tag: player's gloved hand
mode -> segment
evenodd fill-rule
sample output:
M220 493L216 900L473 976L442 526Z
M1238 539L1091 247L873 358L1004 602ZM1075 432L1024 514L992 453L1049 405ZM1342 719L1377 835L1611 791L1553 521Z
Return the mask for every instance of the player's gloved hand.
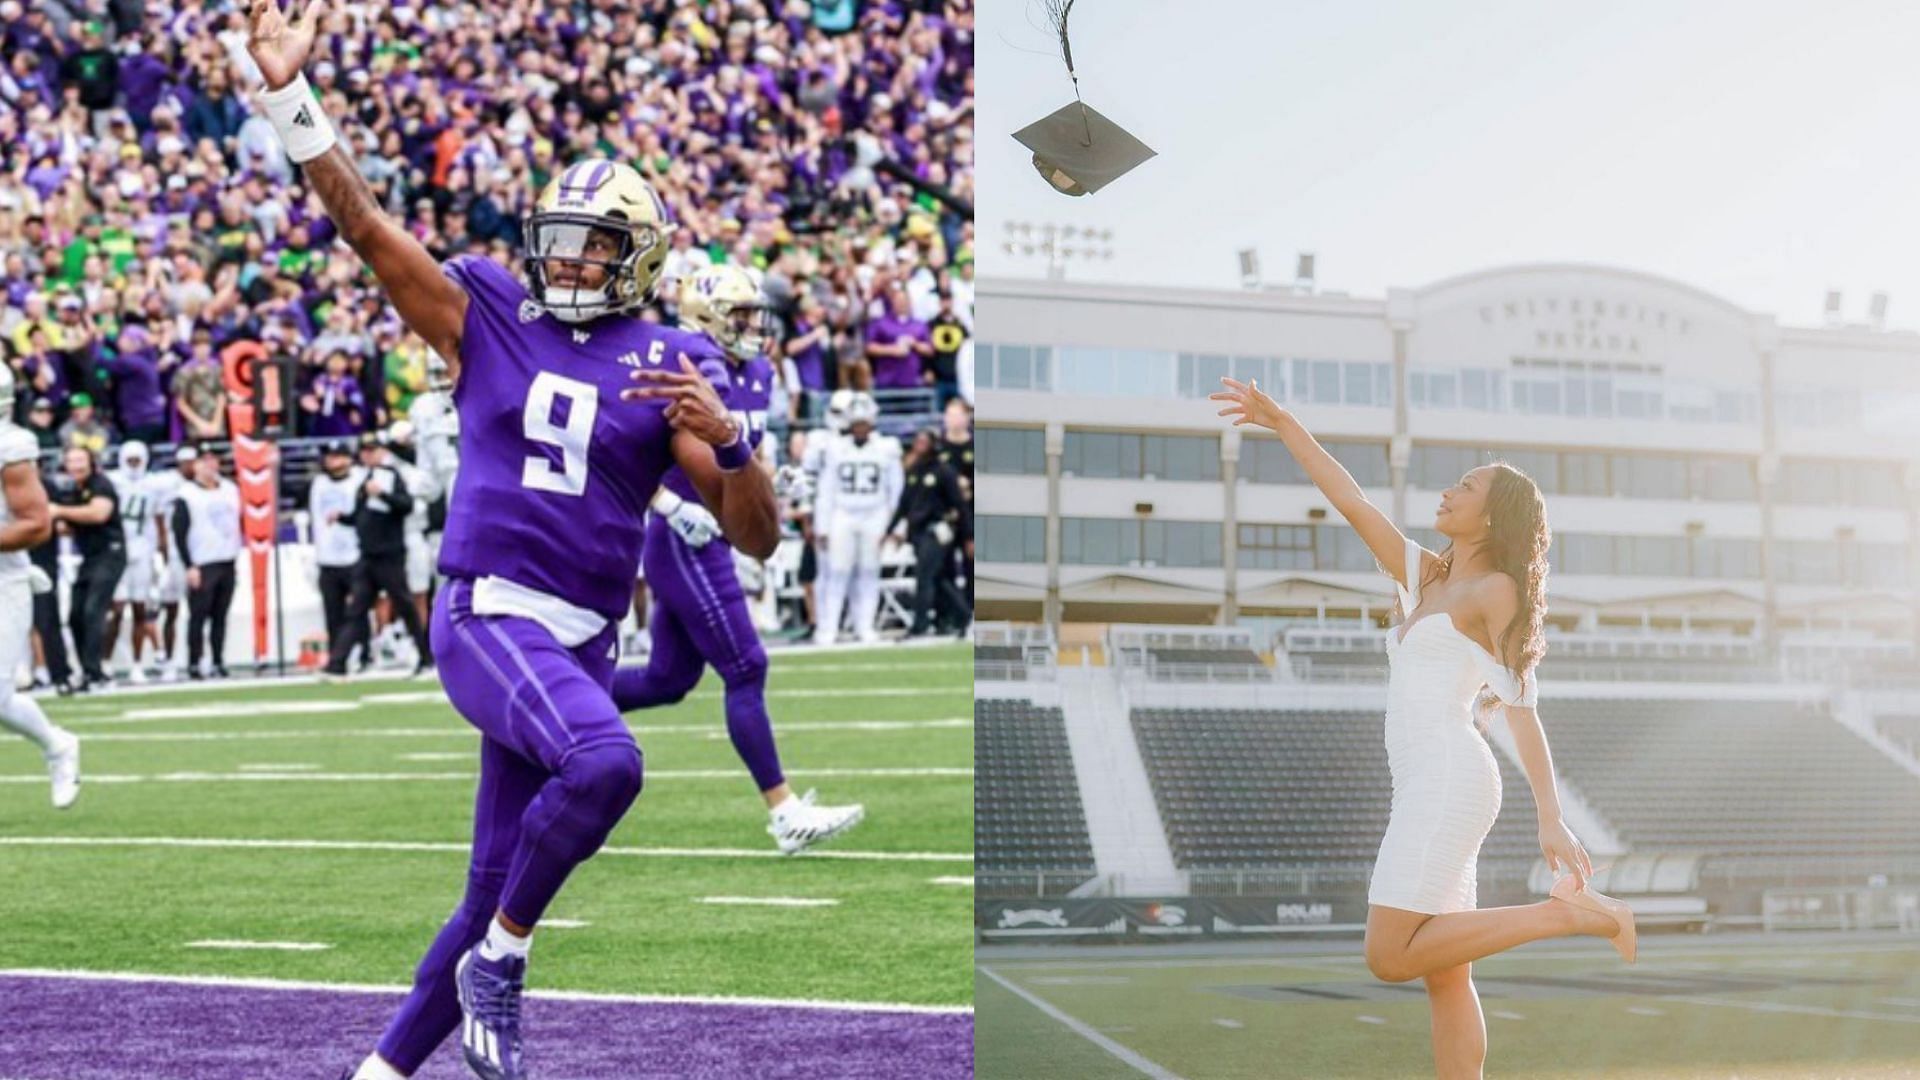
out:
M720 527L714 516L701 504L691 500L683 500L665 517L669 526L687 545L696 548L702 547L721 533Z
M52 580L45 570L36 565L30 565L28 569L28 581L31 593L35 595L43 595L53 591L54 585Z
M931 528L932 535L943 548L952 543L954 536L952 526L942 519L934 523Z

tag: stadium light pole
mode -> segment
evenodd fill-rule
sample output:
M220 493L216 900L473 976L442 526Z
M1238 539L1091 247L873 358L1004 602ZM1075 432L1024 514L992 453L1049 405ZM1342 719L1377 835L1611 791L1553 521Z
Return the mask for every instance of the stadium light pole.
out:
M1009 221L1003 227L1002 252L1008 256L1046 259L1048 280L1065 280L1067 263L1076 259L1086 262L1112 260L1114 253L1111 244L1113 233L1111 229L1096 229L1064 224Z

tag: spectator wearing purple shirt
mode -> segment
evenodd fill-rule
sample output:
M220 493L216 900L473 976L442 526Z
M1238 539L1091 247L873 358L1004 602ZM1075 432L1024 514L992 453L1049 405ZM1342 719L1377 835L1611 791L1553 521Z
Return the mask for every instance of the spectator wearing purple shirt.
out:
M299 401L307 420L305 434L314 437L334 437L358 434L365 429L366 401L358 380L348 373L350 358L343 350L328 353L325 370L315 380L311 388Z
M114 343L115 352L104 359L104 365L112 375L116 423L123 438L135 438L154 446L166 442L167 416L166 396L162 387L160 364L153 340L141 324L131 324L122 329Z
M796 420L816 414L830 388L827 377L831 334L824 310L816 297L809 294L800 299L791 334L784 347L788 370L782 373L789 381L791 417Z
M889 289L886 302L889 313L868 323L866 338L866 353L871 372L871 385L877 389L904 389L930 384L931 374L922 361L933 354L927 324L910 318L906 293L897 286Z
M22 395L30 394L51 400L56 413L62 413L71 391L66 382L63 362L51 350L46 329L36 327L28 333L28 348L21 358L22 373L27 381L21 391Z

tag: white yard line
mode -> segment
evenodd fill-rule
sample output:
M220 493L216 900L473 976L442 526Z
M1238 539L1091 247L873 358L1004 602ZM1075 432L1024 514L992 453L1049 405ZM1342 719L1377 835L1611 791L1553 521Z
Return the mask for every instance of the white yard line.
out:
M1698 997L1672 997L1662 999L1706 1006L1744 1009L1758 1012L1787 1013L1835 1018L1878 1020L1920 1025L1920 1016L1855 1010L1838 1010L1818 1006L1786 1003Z
M177 772L157 774L85 774L85 782L122 785L157 783L212 783L235 782L272 783L302 782L323 783L403 783L471 781L478 777L477 771L466 770L439 772L354 772L332 773L291 771L285 772ZM920 768L824 769L788 769L788 775L842 778L970 778L975 774L973 768L949 767L924 767ZM737 780L742 774L739 769L713 769L709 770L647 770L645 780ZM47 778L44 774L0 774L0 784L45 784Z
M928 883L943 886L956 886L973 888L975 879L971 876L943 876L930 879Z
M68 724L87 742L243 742L281 738L464 738L475 741L481 734L466 724L448 724L426 728L306 728L299 730L239 730L235 732L97 732L85 724ZM817 723L775 723L781 735L793 732L903 732L944 728L973 728L973 717L941 717L927 721L821 721ZM637 738L651 738L665 734L688 734L726 738L726 731L714 724L627 724ZM115 724L124 722L106 719L92 723Z
M300 763L276 764L261 763L257 764L240 764L236 768L242 772L282 773L317 771L322 767L318 764Z
M970 1006L945 1006L903 1003L686 995L622 994L541 989L527 990L528 997L547 1000L635 1004L706 1004L805 1009L943 1015L973 1015ZM46 969L0 969L0 978L25 978L270 990L315 991L361 994L402 995L412 988L406 985L349 984L256 978Z
M1132 1068L1153 1080L1182 1080L1178 1075L1114 1040L987 967L978 967L977 971L1025 1001L1036 1009Z
M329 943L270 941L224 940L216 939L188 942L182 947L198 949L291 951L304 952L323 951L333 948Z
M805 908L830 907L840 905L840 900L829 898L773 897L722 896L709 896L698 898L697 903L726 906L763 906Z
M162 837L90 837L68 836L34 837L0 836L0 847L135 847L257 850L372 851L470 854L470 844L462 842L384 841ZM597 854L618 857L675 858L750 858L903 862L972 863L973 854L964 853L860 851L834 848L814 849L797 856L784 855L774 848L687 848L606 846Z
M588 927L592 925L589 921L568 919L543 918L538 924L539 929L579 929Z
M1252 967L1292 965L1365 968L1357 940L1350 954L1295 954L1280 952L1258 957L1215 956L1199 954L1173 958L1144 958L1136 957L1052 959L1016 959L994 960L995 966L1001 969L1066 967L1079 968L1166 968L1243 966ZM1758 942L1714 948L1650 948L1646 955L1655 960L1734 957L1778 965L1770 956L1804 954L1817 956L1920 951L1920 942L1889 942L1882 944L1839 944L1827 945L1786 942L1771 944ZM1597 953L1589 951L1521 949L1501 954L1502 960L1592 959Z

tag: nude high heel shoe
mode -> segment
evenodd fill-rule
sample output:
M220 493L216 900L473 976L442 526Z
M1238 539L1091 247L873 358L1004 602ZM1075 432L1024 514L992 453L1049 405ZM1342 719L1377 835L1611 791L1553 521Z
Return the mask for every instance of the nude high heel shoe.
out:
M1557 879L1550 890L1550 895L1578 907L1597 912L1613 919L1619 928L1609 940L1626 962L1631 964L1636 962L1637 944L1637 930L1631 908L1623 901L1597 892L1589 888L1576 890L1574 876L1570 873ZM1593 868L1596 876L1612 864L1603 864Z

